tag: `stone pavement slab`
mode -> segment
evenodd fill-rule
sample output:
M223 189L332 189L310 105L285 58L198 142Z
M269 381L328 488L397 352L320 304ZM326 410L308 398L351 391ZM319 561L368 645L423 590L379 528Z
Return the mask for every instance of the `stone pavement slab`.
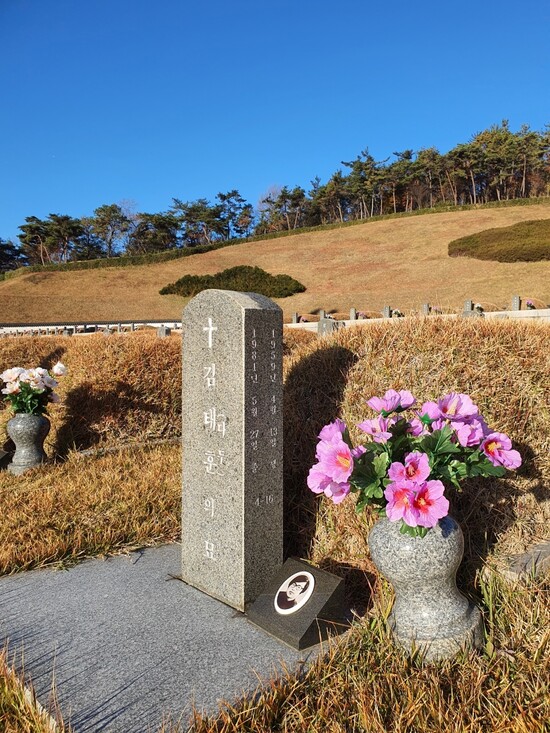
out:
M25 673L30 676L40 702L47 706L54 679L58 701L65 721L72 724L76 732L141 733L158 730L163 719L188 721L193 703L200 710L215 713L220 699L232 700L242 692L254 690L260 679L267 679L285 664L292 670L316 652L298 652L271 637L247 621L241 613L179 581L181 546L176 543L107 559L93 559L66 570L43 569L0 578L0 641L9 640L10 655L24 653Z

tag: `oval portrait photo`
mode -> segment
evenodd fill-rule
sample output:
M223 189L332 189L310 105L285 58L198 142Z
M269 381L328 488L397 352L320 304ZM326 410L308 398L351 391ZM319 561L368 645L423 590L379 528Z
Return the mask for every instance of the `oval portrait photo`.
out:
M283 615L288 615L294 613L305 605L313 593L315 582L313 575L308 572L301 571L292 575L283 582L275 594L274 602L274 606L277 613Z

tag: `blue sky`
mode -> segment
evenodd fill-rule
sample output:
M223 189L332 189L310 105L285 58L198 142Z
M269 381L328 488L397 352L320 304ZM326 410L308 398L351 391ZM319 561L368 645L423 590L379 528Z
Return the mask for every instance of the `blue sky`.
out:
M374 3L363 0L278 0L230 0L0 0L0 238L15 237L26 216L46 217L50 213L89 215L101 204L132 200L137 211L167 211L174 196L185 201L203 197L213 201L216 193L236 188L253 205L273 185L308 185L317 174L324 182L346 160L354 159L366 146L378 161L396 151L433 146L443 152L505 118L516 131L523 122L540 131L550 120L550 3L546 0L483 0Z

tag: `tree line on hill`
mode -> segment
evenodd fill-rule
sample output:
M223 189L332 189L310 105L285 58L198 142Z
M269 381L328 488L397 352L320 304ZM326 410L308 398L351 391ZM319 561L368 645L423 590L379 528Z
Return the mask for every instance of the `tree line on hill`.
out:
M352 161L342 161L345 171L338 169L325 184L316 176L309 191L301 187L276 187L263 196L256 210L235 190L217 194L213 203L203 198L188 202L175 198L166 213L136 213L118 204L101 205L89 216L74 218L67 215L51 214L44 220L30 215L20 227L19 244L0 238L0 272L30 264L44 264L112 257L122 254L136 255L207 244L274 232L355 220L366 220L372 216L446 206L456 206L550 195L550 124L540 133L525 125L513 133L506 120L473 136L469 143L461 143L443 155L434 147L396 152L386 159L377 162L366 148Z

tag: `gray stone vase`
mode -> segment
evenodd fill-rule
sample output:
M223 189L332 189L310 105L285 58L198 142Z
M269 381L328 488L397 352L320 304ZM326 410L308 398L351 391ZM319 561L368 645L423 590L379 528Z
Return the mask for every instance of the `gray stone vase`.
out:
M446 516L423 538L400 534L400 522L391 522L385 517L380 519L369 533L368 542L372 559L376 566L392 585L395 592L395 601L389 620L395 642L408 652L418 648L427 662L453 657L459 650L480 646L483 640L483 626L480 611L459 592L456 585L456 572L463 556L464 540L460 526L452 517Z
M50 421L44 416L21 413L17 413L7 424L7 433L17 447L12 461L8 466L8 471L15 475L19 475L47 460L47 456L43 448L44 441L50 429Z

